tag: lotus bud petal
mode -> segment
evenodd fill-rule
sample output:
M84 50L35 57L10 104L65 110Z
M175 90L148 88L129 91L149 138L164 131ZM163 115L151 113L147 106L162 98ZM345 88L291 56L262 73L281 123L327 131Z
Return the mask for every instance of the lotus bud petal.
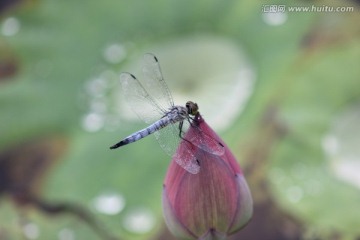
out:
M224 153L220 155L210 153L198 147L194 147L190 150L197 160L200 166L200 170L197 174L193 174L185 170L177 164L175 160L173 159L168 169L163 188L163 208L165 221L170 231L176 236L182 239L218 240L223 239L239 230L247 224L252 215L253 206L251 194L240 167L234 156L226 145L220 138L206 123L199 114L194 121L195 126L191 126L185 135L185 139L191 139L197 135L200 129L203 133L220 143L224 148ZM187 151L189 151L188 143L182 139L175 155L179 157Z

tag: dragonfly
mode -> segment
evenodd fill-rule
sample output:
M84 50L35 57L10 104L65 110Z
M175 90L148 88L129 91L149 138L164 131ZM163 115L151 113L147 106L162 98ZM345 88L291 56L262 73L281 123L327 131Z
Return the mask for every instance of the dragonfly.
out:
M149 126L132 134L110 147L110 149L115 149L137 141L149 135L154 133L155 137L164 151L176 161L176 163L190 173L197 174L200 170L200 163L196 158L194 149L201 149L211 154L220 155L224 154L224 146L219 142L202 131L198 127L194 138L186 139L185 132L191 127L197 128L195 123L194 125L195 118L199 113L198 105L192 101L188 101L185 106L175 105L170 91L163 77L159 62L156 56L150 53L146 53L143 59L143 70L144 81L140 82L133 74L125 72L120 75L120 80L124 94L127 103L140 119L144 121ZM185 154L181 154L176 151L182 139L187 145Z

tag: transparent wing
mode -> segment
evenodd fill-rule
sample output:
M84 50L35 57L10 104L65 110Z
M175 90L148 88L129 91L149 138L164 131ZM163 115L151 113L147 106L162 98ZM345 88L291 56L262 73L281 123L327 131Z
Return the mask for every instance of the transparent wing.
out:
M200 166L197 161L195 155L194 157L193 151L190 150L190 143L189 143L185 141L182 142L185 146L183 150L174 156L174 159L178 165L179 165L183 168L190 173L195 174L197 174L200 170Z
M168 155L172 157L176 151L181 141L179 123L174 123L176 124L170 124L166 127L161 129L154 133L155 136L157 140L162 148ZM189 128L189 123L185 119L182 124L181 132L182 132L181 136L183 137Z
M201 149L209 153L220 156L224 154L225 150L224 146L219 142L218 141L207 134L195 125L191 125L191 128L195 128L194 129L195 134L189 139L187 140L192 144Z
M149 93L153 98L156 101L157 105L161 107L163 111L166 111L174 105L173 99L170 91L163 77L161 70L160 65L155 55L151 54L152 53L148 53L144 55L144 64L143 68L144 80L144 85Z
M194 154L196 151L196 147L198 146L194 145L191 141L182 140L180 144L179 147L182 151L177 151L175 155L174 156L174 160L182 167L189 172L193 174L197 174L200 170L200 167L198 163ZM181 135L183 139L184 138L188 130L189 130L190 124L188 120L184 120L181 127ZM179 130L179 126L177 130L179 140L181 140L179 136L180 128Z
M186 137L183 142L179 134L180 132L179 124L172 124L154 133L157 140L164 151L170 156L182 167L190 173L195 174L199 172L200 168L198 163L194 154L198 150L195 150L199 148L209 153L216 155L220 155L224 154L225 150L223 145L215 139L210 136L204 132L194 124L190 125L189 121L185 120L182 125L181 132L182 132L181 136L184 138L189 128L191 127L193 131L191 138L187 139Z
M154 133L156 139L161 147L168 155L172 157L174 154L180 142L178 124L171 124L159 130Z
M187 171L193 174L199 173L200 167L197 163L196 158L193 153L191 149L192 145L186 142L181 142L185 146L181 146L182 151L176 154L175 153L179 146L180 148L180 143L181 139L179 136L179 124L172 124L154 133L157 140L162 148L169 156L173 157L177 164L178 164ZM188 127L183 127L184 129Z
M122 73L120 76L120 80L124 93L126 99L128 103L132 109L138 116L141 119L146 123L150 124L160 119L165 113L162 109L148 93L136 77L129 73Z
M203 131L193 123L189 124L193 120L190 120L190 122L187 120L183 122L183 125L182 130L183 134L182 136L184 137L189 128L192 128L192 133L190 138L186 137L185 138L191 145L194 145L190 147L193 148L199 148L209 153L216 155L220 155L224 154L225 150L223 145L215 139Z

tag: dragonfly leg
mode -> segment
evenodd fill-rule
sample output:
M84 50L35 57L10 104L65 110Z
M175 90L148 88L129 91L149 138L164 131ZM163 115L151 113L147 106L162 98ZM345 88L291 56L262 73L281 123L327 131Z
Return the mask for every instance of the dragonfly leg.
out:
M183 137L184 132L183 132L182 128L183 130L183 122L182 120L179 124L179 137L183 140L189 143L190 144L192 144L190 141Z
M196 127L197 126L193 123L195 120L195 118L189 116L187 119L187 120L192 127ZM191 120L193 121L190 121Z
M183 126L183 122L182 120L179 124L179 137L182 139L187 141L184 137L183 139L182 133L183 135L183 129L182 131Z

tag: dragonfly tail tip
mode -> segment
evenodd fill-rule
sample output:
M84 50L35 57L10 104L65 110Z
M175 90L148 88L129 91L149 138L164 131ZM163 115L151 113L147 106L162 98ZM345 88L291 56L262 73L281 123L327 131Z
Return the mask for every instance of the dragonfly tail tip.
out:
M127 144L125 141L121 141L117 143L110 147L110 149L115 149Z
M118 144L116 144L112 146L111 145L110 149L115 149L119 147Z

